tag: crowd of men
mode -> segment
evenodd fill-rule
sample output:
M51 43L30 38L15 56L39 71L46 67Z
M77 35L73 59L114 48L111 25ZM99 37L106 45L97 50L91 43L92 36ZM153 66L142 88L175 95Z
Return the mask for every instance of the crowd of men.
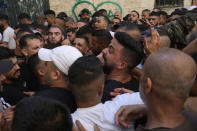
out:
M9 17L5 14L0 14L0 126L0 131L117 131L121 130L140 131L197 131L197 83L196 79L197 69L197 8L193 5L190 9L180 8L176 9L170 14L158 8L150 9L144 9L141 14L134 10L122 18L120 11L116 11L113 18L108 18L108 12L104 9L97 10L92 16L88 9L83 9L79 14L78 22L64 12L57 14L52 10L48 10L44 12L45 17L37 16L37 22L32 21L30 15L26 13L19 14L18 19L18 25L13 28L9 25Z

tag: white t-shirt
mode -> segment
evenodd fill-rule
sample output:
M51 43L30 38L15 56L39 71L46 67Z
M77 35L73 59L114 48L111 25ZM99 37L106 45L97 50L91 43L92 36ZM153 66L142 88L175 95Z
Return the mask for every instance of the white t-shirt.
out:
M87 108L79 108L72 114L72 118L74 123L77 121L75 120L79 120L84 127L87 131L94 131L94 126L95 124L99 127L101 131L115 131L124 130L119 127L118 128L115 124L115 115L119 108L124 105L130 105L143 104L143 102L139 94L139 92L131 94L129 94L129 93L121 95L118 96L111 101L108 101L103 104L102 103L98 104L95 106ZM129 129L130 131L134 131L134 124L132 124L133 128ZM128 129L124 129L126 130Z
M3 42L9 43L8 44L8 48L11 49L15 49L16 47L16 43L13 37L14 35L14 29L10 28L12 27L8 27L4 30L3 35Z

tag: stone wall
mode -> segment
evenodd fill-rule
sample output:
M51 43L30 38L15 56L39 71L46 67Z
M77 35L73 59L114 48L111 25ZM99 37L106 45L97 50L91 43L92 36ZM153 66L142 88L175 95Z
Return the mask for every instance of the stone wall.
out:
M141 13L142 10L147 8L148 9L153 9L155 4L155 0L49 0L50 2L50 8L58 13L59 12L64 11L70 16L74 16L74 17L78 16L79 13L81 9L86 8L90 9L92 13L96 10L103 8L108 10L109 14L110 15L116 11L114 10L122 10L122 13L124 17L129 11L134 10L138 11ZM188 8L191 4L192 0L184 0L184 7ZM163 9L171 13L174 8L165 8ZM76 6L74 5L77 4Z

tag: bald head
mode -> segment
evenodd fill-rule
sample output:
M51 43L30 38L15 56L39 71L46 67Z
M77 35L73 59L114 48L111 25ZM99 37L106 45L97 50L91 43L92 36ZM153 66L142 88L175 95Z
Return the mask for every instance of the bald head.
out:
M175 49L164 48L157 51L150 55L146 61L144 67L143 71L145 79L146 78L150 78L152 83L152 87L154 91L155 95L159 96L162 100L166 100L173 99L174 97L185 100L189 95L191 89L195 79L197 70L196 65L193 59L188 55L182 52Z

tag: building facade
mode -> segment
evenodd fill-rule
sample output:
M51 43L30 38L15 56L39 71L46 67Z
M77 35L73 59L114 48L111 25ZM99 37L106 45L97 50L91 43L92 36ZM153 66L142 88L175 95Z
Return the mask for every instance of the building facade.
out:
M170 13L176 8L180 8L182 7L189 8L195 0L49 0L51 9L56 11L57 13L62 11L66 12L69 16L73 16L76 19L79 13L83 8L88 8L93 14L93 12L102 8L108 10L108 16L113 16L113 15L116 10L120 10L120 13L121 11L123 16L124 16L130 12L131 10L135 10L139 12L140 14L143 9L152 9L155 7L159 7L168 12L169 13Z

